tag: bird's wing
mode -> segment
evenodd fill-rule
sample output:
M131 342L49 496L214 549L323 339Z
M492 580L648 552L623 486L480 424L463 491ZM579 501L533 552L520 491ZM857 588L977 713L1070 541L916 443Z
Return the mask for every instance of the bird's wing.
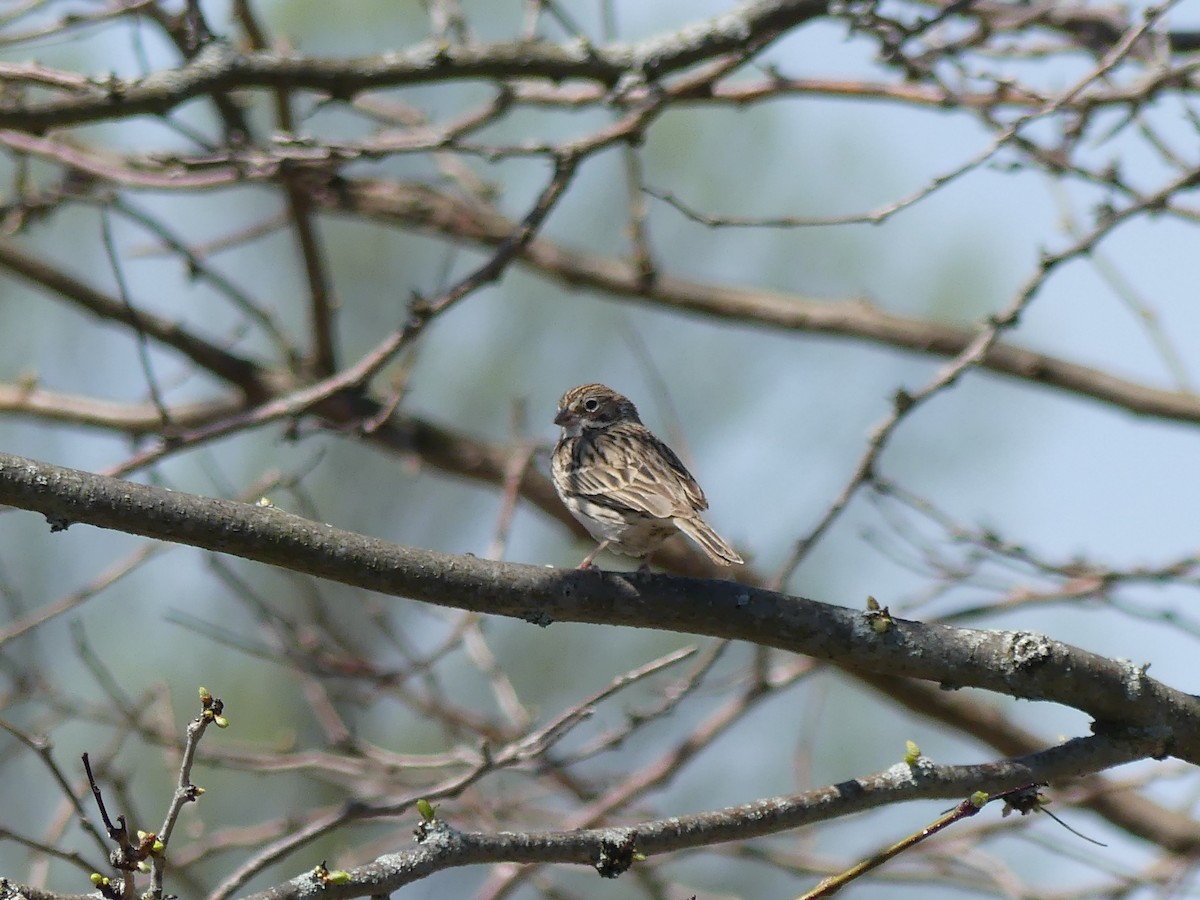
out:
M677 456L643 426L623 422L581 445L572 479L573 488L596 502L611 506L621 506L659 518L693 515L708 505L702 490Z

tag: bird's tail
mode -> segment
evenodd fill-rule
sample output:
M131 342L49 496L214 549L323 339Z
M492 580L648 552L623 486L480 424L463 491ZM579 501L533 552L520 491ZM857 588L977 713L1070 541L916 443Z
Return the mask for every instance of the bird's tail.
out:
M678 517L673 519L674 524L698 545L709 557L712 561L720 565L742 564L744 560L702 519L698 516L688 518Z

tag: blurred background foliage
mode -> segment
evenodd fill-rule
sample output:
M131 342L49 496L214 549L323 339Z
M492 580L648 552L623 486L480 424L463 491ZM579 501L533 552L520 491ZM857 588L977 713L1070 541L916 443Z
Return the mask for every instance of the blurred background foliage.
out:
M682 452L710 496L712 523L763 573L774 573L842 488L898 389L923 386L946 361L866 341L676 312L657 302L570 288L516 262L501 281L478 290L439 317L377 383L404 378L401 412L498 445L553 442L555 400L570 385L600 380L636 399L647 422ZM52 737L57 762L75 777L79 752L111 756L109 777L129 787L118 804L135 821L157 823L175 773L161 746L118 734L100 667L127 698L181 734L200 683L225 698L234 729L207 740L243 749L311 750L329 740L313 712L312 682L272 656L271 610L319 632L328 628L384 670L441 645L461 625L459 616L172 545L70 612L1 645L5 720ZM1197 431L989 372L973 371L903 422L878 468L966 525L991 529L1051 560L1085 557L1115 567L1161 563L1195 551ZM1012 299L1047 249L1061 249L1111 190L1047 173L1012 148L882 223L800 228L709 228L646 194L648 244L660 273L834 304L864 303L919 319L973 327ZM679 104L654 121L635 153L643 183L713 217L861 215L913 194L984 149L996 133L967 110L800 91L754 105ZM1104 598L994 607L993 600L1036 576L1007 572L945 591L908 546L918 536L940 546L948 535L862 491L787 583L789 592L856 608L872 593L898 614L930 620L982 605L963 625L1033 629L1104 654L1153 663L1153 675L1185 691L1195 682L1193 585L1141 583ZM311 424L277 423L176 452L135 476L198 494L237 497L270 473L298 474L296 486L265 491L277 505L341 527L415 546L484 556L496 537L501 491ZM990 759L988 748L897 708L832 671L819 670L761 706L713 744L641 810L680 815L840 781L897 762L909 737L938 761ZM1048 279L1006 340L1149 384L1190 391L1142 325L1150 312L1191 376L1200 326L1194 220L1142 215ZM205 258L306 349L310 291L277 186L261 180L210 191L120 190L121 201L156 218L193 248L211 247ZM406 320L413 295L435 296L491 252L349 217L318 214L314 219L335 300L338 358L351 363ZM0 381L123 403L145 403L148 387L132 333L0 273ZM483 621L488 646L536 721L544 722L622 673L695 638L579 625ZM110 211L131 301L227 348L282 367L269 338L147 230ZM129 15L87 27L53 30L71 12L88 17L118 4L42 2L5 29L51 28L45 38L0 43L0 60L128 79L181 64L178 52L149 18ZM81 527L53 536L24 513L0 515L0 597L10 621L81 588L144 546L138 538ZM341 58L405 48L430 37L430 14L420 3L259 1L252 8L278 50ZM189 840L343 798L343 786L302 772L251 773L203 755L195 780L209 791L182 819ZM628 151L620 145L589 158L544 227L544 237L609 258L629 257ZM766 74L901 83L868 41L832 17L796 27L745 67L749 81ZM101 193L23 222L3 239L114 297L119 287L102 241ZM335 677L326 688L355 736L397 753L445 752L462 738L386 690ZM8 410L0 415L0 443L11 452L97 472L119 465L143 441ZM989 858L1049 892L1088 880L1087 847L1037 816L989 844ZM593 777L621 779L689 732L752 660L754 648L731 647L704 690L594 763ZM595 45L659 36L727 10L728 3L560 2ZM703 897L784 897L801 889L793 873L733 849L721 856L673 858L661 872ZM7 827L36 837L63 815L61 797L38 758L11 742L0 745L0 804ZM928 802L787 835L776 846L849 862L939 812ZM583 109L523 108L472 137L481 144L587 137L614 119L599 103ZM347 864L407 840L412 823L381 821L330 836L257 876L262 887L323 858ZM549 175L545 158L457 158L510 218L521 218ZM503 556L532 564L574 566L587 546L546 514L519 503ZM119 153L193 153L195 142L150 116L74 128L72 139ZM1089 165L1110 159L1147 190L1164 180L1165 166L1116 109L1108 126L1122 133L1078 148ZM484 101L485 82L447 82L377 92L441 123ZM208 400L220 385L176 353L149 342L150 367L170 404ZM361 115L296 94L297 132L320 140L368 138L376 127ZM498 700L459 645L435 674L447 698L491 716ZM427 152L352 163L342 173L459 188ZM1079 53L994 62L1028 83L1061 90L1097 64ZM463 2L473 40L512 40L528 4ZM985 697L1049 740L1087 730L1081 714ZM582 746L660 693L653 681L608 702L564 747ZM62 166L9 154L0 167L11 196L60 183ZM1195 165L1196 126L1161 99L1139 111ZM646 897L646 885L562 871L561 896ZM407 890L412 897L474 896L485 871L445 872ZM1136 871L1146 850L1083 815L1075 825L1108 841L1112 868ZM270 91L235 95L257 135L278 128ZM240 847L191 872L183 896L199 896L230 869ZM16 842L0 842L0 871L35 879L41 864ZM221 129L210 102L193 100L171 118L210 137ZM239 41L234 3L201 4L213 31ZM968 877L945 877L937 897L1003 893ZM487 789L529 803L525 778L502 774ZM887 897L934 897L929 884L890 883ZM546 12L538 31L555 43L574 38ZM1172 28L1197 11L1182 3L1169 10ZM52 861L50 883L78 876ZM516 896L551 896L531 881ZM562 813L548 796L543 826Z

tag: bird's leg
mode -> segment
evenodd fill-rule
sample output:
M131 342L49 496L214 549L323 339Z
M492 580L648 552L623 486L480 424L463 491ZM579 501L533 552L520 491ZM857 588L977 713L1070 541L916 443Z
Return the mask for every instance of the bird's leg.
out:
M609 545L610 541L606 539L600 542L598 546L580 563L577 569L582 570L592 568L593 561L597 555L605 549Z

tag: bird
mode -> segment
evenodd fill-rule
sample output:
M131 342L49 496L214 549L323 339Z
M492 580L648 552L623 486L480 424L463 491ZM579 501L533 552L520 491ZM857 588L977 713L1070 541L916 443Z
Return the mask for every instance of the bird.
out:
M681 530L719 565L743 564L743 559L699 514L709 507L703 491L677 455L642 423L635 405L628 398L602 384L594 383L571 388L561 396L554 421L562 430L551 457L552 478L557 493L568 510L599 543L577 568L589 569L597 555L606 549L643 559L641 570L649 569L649 557L667 539Z

